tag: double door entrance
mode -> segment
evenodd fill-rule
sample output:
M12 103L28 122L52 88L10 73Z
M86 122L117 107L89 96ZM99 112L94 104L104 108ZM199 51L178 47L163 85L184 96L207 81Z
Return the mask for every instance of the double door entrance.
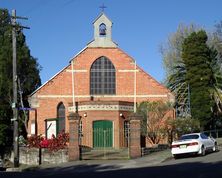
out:
M93 148L99 149L102 148L112 148L113 146L113 122L111 121L104 120L100 120L98 121L94 121L93 124Z

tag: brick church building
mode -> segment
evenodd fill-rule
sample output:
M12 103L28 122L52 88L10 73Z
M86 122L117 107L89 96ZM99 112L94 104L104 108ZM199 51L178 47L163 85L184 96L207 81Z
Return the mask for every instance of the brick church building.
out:
M128 116L135 111L135 104L144 101L157 101L155 100L170 101L173 97L169 90L159 83L141 68L137 65L135 60L118 47L116 43L112 41L112 22L103 12L93 21L94 29L94 40L88 43L85 48L73 57L66 67L61 70L45 83L30 95L29 100L31 107L35 109L30 111L29 120L29 135L40 134L50 138L52 134L57 135L61 130L69 131L69 127L68 116L70 112L77 112L80 116L79 132L81 133L81 144L90 147L105 147L119 148L126 145L125 139L126 135L124 134L127 128ZM100 136L99 131L105 132L105 135ZM106 142L103 141L105 136Z

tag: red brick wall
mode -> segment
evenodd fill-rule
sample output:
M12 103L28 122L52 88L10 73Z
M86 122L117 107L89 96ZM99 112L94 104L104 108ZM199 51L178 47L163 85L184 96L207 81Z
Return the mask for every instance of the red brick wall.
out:
M119 48L87 48L74 58L74 70L86 70L86 72L80 72L74 73L75 77L75 95L82 95L74 99L78 102L85 101L90 101L90 69L93 62L101 56L105 56L110 59L115 67L116 71L116 95L134 95L134 72L121 72L118 70L134 70L134 66L133 59L125 53ZM38 134L45 134L45 125L44 120L48 118L56 118L56 113L57 105L62 101L66 108L66 116L68 116L68 103L72 103L72 76L71 72L66 70L71 70L71 66L70 64L48 82L37 90L31 97L38 97L39 106L37 110ZM168 95L169 91L149 75L143 71L140 67L136 66L139 71L137 73L137 85L136 89L137 91L137 95ZM95 97L94 100L107 101L128 101L133 102L133 97L122 97L124 96L116 97L104 97ZM110 116L114 116L119 119L118 113L110 112L104 112L104 113L100 111L99 113L95 112L89 112L89 116L91 120L98 117L92 116L95 114L101 115L105 118L102 119L110 119ZM148 100L152 101L155 100L168 100L168 97L137 97L137 102ZM30 113L30 121L35 119L35 117L32 110ZM68 131L68 120L66 117L66 131ZM117 127L121 122L114 121ZM29 134L30 132L30 122L29 123Z
M36 108L37 116L38 130L38 134L45 134L45 121L43 120L51 118L56 118L57 116L57 107L60 102L64 102L63 103L66 109L66 111L65 116L66 114L65 122L66 132L68 132L69 128L68 120L67 115L68 117L68 112L67 107L68 109L68 104L70 101L69 99L63 98L59 98L51 99L45 98L39 100L39 106L41 107ZM35 111L31 111L29 117L30 115L29 124L29 133L31 133L31 129L30 124L31 124L31 120L35 120Z
M117 48L87 48L79 55L74 59L74 70L87 70L87 72L79 72L75 73L75 95L89 95L90 81L90 69L93 62L101 56L105 56L110 59L115 67L116 71L116 95L133 95L134 91L134 72L119 72L119 70L134 70L133 59ZM71 73L66 71L71 69L70 65L57 75L44 86L39 90L38 89L37 94L44 95L42 94L59 95L63 94L66 95L72 95L72 88L71 83L72 85ZM137 73L137 94L143 95L150 94L167 94L169 91L141 69L142 68L136 67L140 70Z
M119 112L115 111L87 111L87 117L82 117L83 127L83 135L82 140L83 145L86 145L92 147L93 145L92 140L93 142L93 135L92 130L93 126L93 122L99 120L108 120L113 122L114 134L114 145L118 147L119 145L119 139L115 133L115 131L118 132L119 124L118 119L119 121Z

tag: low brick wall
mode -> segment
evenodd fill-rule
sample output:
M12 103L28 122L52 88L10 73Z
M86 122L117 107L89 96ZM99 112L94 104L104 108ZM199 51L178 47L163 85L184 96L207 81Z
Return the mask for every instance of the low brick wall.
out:
M34 165L39 165L40 163L40 152L39 152L40 150L36 148L32 148L20 147L19 157L19 161L21 164Z
M46 149L42 149L42 164L56 164L61 163L68 162L69 158L68 157L68 149L58 150L60 151L55 152L51 152Z
M58 150L60 151L55 152L51 152L46 149L42 149L34 148L20 147L20 154L19 152L20 162L22 164L32 165L47 164L56 164L61 163L68 162L68 149Z
M145 147L141 148L141 152L142 156L144 156L154 152L162 151L168 149L169 149L169 145L167 144L158 144L158 145L151 147Z

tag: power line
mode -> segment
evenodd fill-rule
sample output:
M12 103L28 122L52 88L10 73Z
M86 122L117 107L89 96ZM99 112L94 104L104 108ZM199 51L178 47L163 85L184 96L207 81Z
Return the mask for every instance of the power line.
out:
M68 1L65 3L64 3L62 7L64 7L68 5L73 3L73 2L77 0L70 0Z
M42 0L38 0L40 1L34 5L30 8L22 13L20 14L25 15L30 14L32 12L39 9L50 2L51 1L46 1L42 2Z
M31 13L42 8L47 5L51 2L50 0L46 1L45 0L43 1L44 0L39 0L39 2L34 5L27 10L21 13L22 15L26 15ZM64 3L61 3L63 4L59 5L59 8L63 8L67 6L68 5L72 4L74 1L77 1L75 0L68 0L66 1L68 2L64 2L65 1L63 0ZM55 9L57 9L56 7Z

